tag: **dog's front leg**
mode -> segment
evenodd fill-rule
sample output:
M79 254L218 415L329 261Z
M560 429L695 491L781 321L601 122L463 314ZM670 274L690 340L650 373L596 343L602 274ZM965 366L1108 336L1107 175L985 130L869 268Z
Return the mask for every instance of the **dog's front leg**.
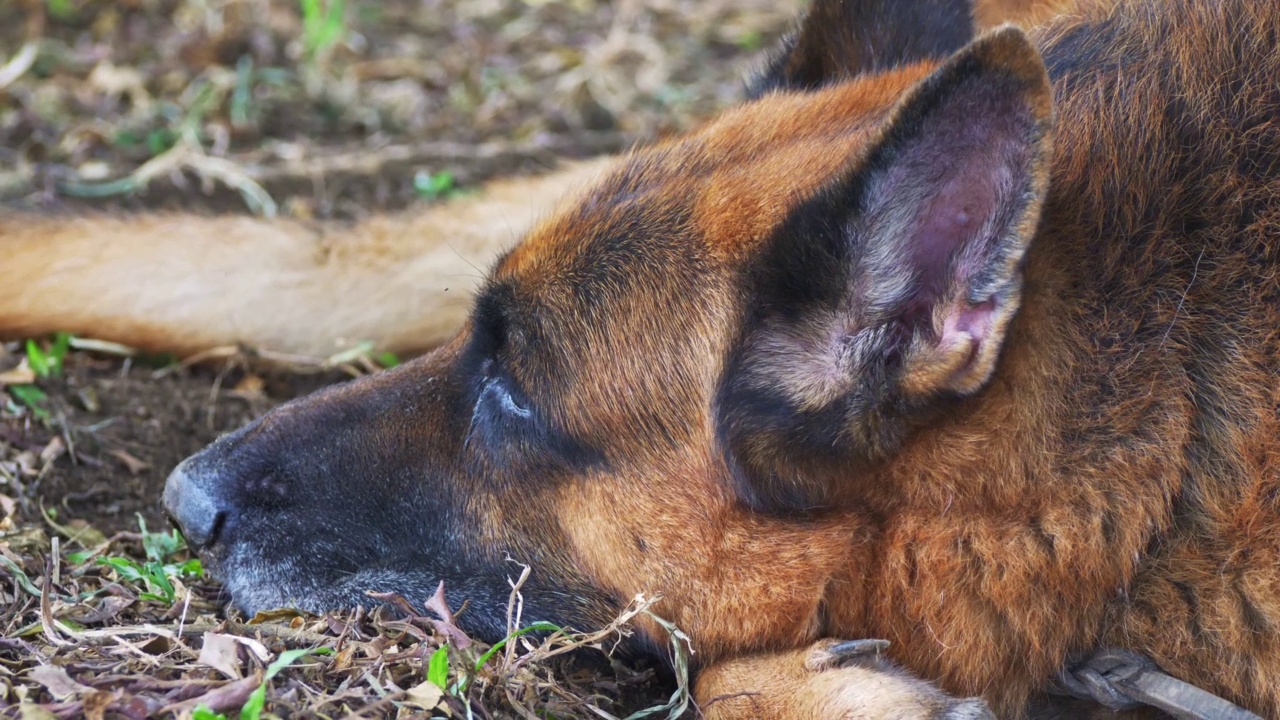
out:
M918 718L924 720L974 720L994 717L981 698L957 698L893 665L879 653L888 643L872 640L854 641L822 640L806 649L741 657L720 662L701 672L695 686L695 698L706 717L712 720L798 720L816 718L847 720L877 720L893 718Z

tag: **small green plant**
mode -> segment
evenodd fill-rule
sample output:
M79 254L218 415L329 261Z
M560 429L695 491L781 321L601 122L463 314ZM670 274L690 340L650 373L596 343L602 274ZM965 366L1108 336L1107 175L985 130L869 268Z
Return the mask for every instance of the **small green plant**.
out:
M374 357L375 361L385 369L389 369L398 366L402 360L394 353L390 352L381 352Z
M307 655L316 654L332 654L332 648L322 647L318 648L288 650L281 653L279 657L268 666L262 682L251 694L240 712L240 720L259 720L265 705L266 694L268 683L281 671Z
M46 0L46 7L50 15L59 20L67 20L73 17L76 13L76 8L72 0Z
M749 51L754 51L759 49L763 46L764 40L763 34L757 30L747 30L734 39L734 44L741 49Z
M285 651L269 665L261 683L251 694L241 709L239 715L240 720L260 720L264 709L268 684L278 673L303 657L313 654L330 654L332 650L326 647L307 649L297 649ZM204 705L199 705L192 711L192 720L229 720L227 714L216 712Z
M537 621L515 630L486 650L474 663L473 672L478 672L500 651L510 643L524 635L535 632L547 632L551 633L563 631L562 627L549 622ZM444 649L443 647L432 656L428 670L428 679L443 689L444 685L435 681L432 676L432 666L436 661L436 656L441 654ZM456 692L460 694L465 692L471 678L467 674L460 678ZM445 659L445 672L447 675L447 655Z
M443 691L448 692L447 685L448 681L449 663L447 646L441 645L432 655L429 660L427 674L427 680L438 687Z
M141 563L131 558L115 556L99 558L97 563L114 568L121 578L146 588L138 597L172 604L175 599L174 578L199 577L204 573L200 560L195 558L180 562L168 562L172 556L185 549L185 542L175 529L165 533L149 533L144 519L139 515L139 522L146 561Z
M161 562L186 549L185 540L176 529L170 529L168 533L163 532L155 533L149 532L144 517L137 515L145 554L150 561Z
M344 0L299 0L303 18L303 44L306 57L309 61L313 61L325 54L347 34L345 6Z
M167 127L162 127L151 130L147 134L145 140L148 152L153 156L159 155L174 147L179 138L178 133L172 129Z
M444 199L458 194L459 190L456 185L456 178L451 172L445 171L434 173L423 170L416 173L413 179L414 192L421 198L431 200Z
M48 423L51 419L51 414L44 404L48 397L46 393L34 384L20 384L8 386L7 390L11 396L29 410L38 420Z
M250 124L252 113L253 86L255 79L254 61L252 55L246 54L240 57L236 66L236 79L230 102L229 116L234 128L243 128Z
M63 369L65 357L70 348L71 335L67 333L57 333L49 343L47 349L42 348L40 344L30 339L26 341L25 346L28 365L38 378L46 378L60 375Z
M38 380L62 375L65 358L71 346L72 336L67 333L57 333L47 343L43 344L33 339L28 339L25 344L26 363ZM30 383L22 383L8 386L7 391L15 400L25 407L40 421L47 423L51 420L51 415L45 404L49 396L37 385Z
M122 579L141 585L147 589L139 594L140 598L171 604L175 601L175 589L171 578L187 575L199 576L202 571L198 560L194 559L181 564L140 563L129 558L119 557L100 558L98 563L114 568Z
M496 643L478 658L474 667L478 672L492 657L509 643L526 634L533 632L558 632L564 629L550 622L538 621L517 629Z

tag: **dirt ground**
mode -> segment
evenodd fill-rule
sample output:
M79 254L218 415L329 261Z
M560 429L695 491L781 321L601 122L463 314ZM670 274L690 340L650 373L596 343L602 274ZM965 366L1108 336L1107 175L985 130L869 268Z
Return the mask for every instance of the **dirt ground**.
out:
M735 100L744 75L795 14L799 0L363 0L20 0L0 4L0 211L18 207L48 212L183 210L201 212L279 214L337 222L429 202L443 202L493 176L539 171L559 159L611 152L687 127ZM319 618L273 617L253 625L222 610L217 584L183 567L189 556L168 541L157 500L166 474L181 458L289 398L350 376L339 367L310 371L266 367L240 356L184 367L170 358L122 357L113 352L71 349L59 371L33 378L24 343L0 347L0 715L30 717L256 716L254 691L266 687L263 715L298 716L446 714L483 717L598 717L665 703L673 689L670 674L624 667L596 653L564 662L564 647L606 647L623 625L600 634L558 633L477 665L484 647L457 636L439 607L427 612L420 599L394 610ZM442 693L424 683L430 659L448 636L448 680ZM271 679L270 664L296 664Z

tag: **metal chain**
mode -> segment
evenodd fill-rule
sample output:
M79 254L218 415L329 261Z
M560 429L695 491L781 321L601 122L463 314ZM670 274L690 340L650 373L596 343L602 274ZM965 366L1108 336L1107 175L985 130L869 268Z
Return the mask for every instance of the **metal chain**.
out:
M1054 680L1049 692L1097 702L1116 712L1147 706L1157 708L1179 720L1262 720L1259 716L1211 693L1163 673L1155 663L1148 658L1128 650L1109 648L1100 650L1087 660L1072 667L1063 669Z

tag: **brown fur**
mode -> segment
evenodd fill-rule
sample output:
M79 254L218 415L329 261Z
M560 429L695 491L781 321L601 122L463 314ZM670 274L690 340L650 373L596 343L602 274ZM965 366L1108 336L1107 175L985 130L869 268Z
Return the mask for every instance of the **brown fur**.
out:
M1280 256L1280 7L1265 0L1139 0L1129 4L1087 3L1024 36L1003 28L962 49L873 72L843 71L829 83L789 89L785 52L777 87L687 135L635 152L558 208L497 263L470 321L450 344L399 371L280 410L204 457L229 485L235 459L290 456L290 432L397 450L390 462L441 473L481 534L466 547L489 559L511 554L573 582L581 618L608 614L601 598L660 593L659 611L694 638L700 699L716 717L960 717L955 699L884 667L814 665L828 638L886 637L892 660L951 694L983 697L999 716L1019 717L1062 664L1109 644L1148 654L1166 670L1270 717L1280 712ZM932 208L952 202L964 211L993 205L990 244L948 253L944 276L893 356L903 372L878 375L848 358L881 346L858 342L895 290L894 265L923 252L902 238L935 224ZM521 387L519 406L571 441L572 451L515 440L493 451L485 432L505 443L515 421L485 421L468 377ZM859 233L883 255L857 255L856 293L821 271L848 258L815 250L807 233ZM804 224L839 204L848 190L870 188L855 220ZM991 188L946 183L953 166L987 169L999 163ZM823 454L794 446L815 432L806 412L838 426ZM378 427L333 428L360 403L378 403ZM861 390L887 399L865 411L840 405ZM171 511L180 516L183 476L172 482ZM724 418L735 402L744 405L742 428ZM788 285L792 263L809 274ZM1057 116L1049 139L1049 90Z

